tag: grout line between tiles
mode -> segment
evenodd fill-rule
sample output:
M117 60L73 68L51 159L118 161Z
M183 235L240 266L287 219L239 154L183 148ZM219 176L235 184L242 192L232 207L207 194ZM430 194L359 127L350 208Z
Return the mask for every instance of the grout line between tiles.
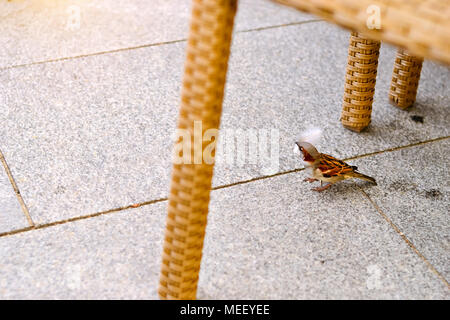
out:
M446 137L441 137L411 144L403 146L395 147L379 151L372 152L343 159L345 161L349 161L367 157L387 152L391 152L407 148L414 147L420 145L439 141L444 140L450 138L450 136L444 136ZM274 177L287 174L298 172L304 170L304 168L298 168L292 169L287 171L279 172L275 174L258 177L247 180L240 181L233 183L215 187L212 188L212 190L216 190L234 186L237 185L244 184L260 180Z
M87 215L72 218L39 225L34 225L31 227L24 228L2 233L0 233L0 238L2 237L33 230L40 229L75 221L82 220L102 215L125 210L153 204L155 203L167 201L167 197L140 203L112 209ZM450 136L447 136L428 140L398 147L391 148L383 150L343 159L345 161L353 160L393 151L395 151L407 148L443 140L450 138ZM271 175L258 177L251 179L214 187L211 187L213 191L244 184L288 174L303 171L305 168L297 168Z
M312 20L308 20L296 22L288 23L284 24L276 25L261 27L246 29L241 30L237 30L236 33L245 33L250 32L261 31L283 27L295 26L310 23L325 21L322 19L314 19Z
M0 149L0 161L2 164L4 168L18 200L20 204L22 210L25 215L30 227L34 227L34 223L29 213L29 211L26 205L14 179L11 172L9 167L3 154Z
M70 60L78 59L88 57L101 55L133 50L150 47L164 45L177 43L186 41L186 39L179 39L175 40L155 43L143 45L124 48L114 49L105 51L101 51L87 54L83 54L69 57L65 57L52 59L40 61L28 63L16 65L0 68L0 71L19 68L56 62Z
M439 141L448 139L450 136L443 136L445 137L440 137L424 141L414 143L407 145L396 147L391 148L380 151L377 151L361 155L359 155L352 157L344 159L345 161L349 161L366 157L383 153L395 151L403 149L417 146L425 144Z
M394 229L414 252L425 262L429 269L439 277L446 285L450 289L449 284L445 278L431 263L414 245L399 228L383 211L370 197L362 188L358 186L358 187L363 194L369 201L374 207L386 222Z
M112 209L91 214L82 216L75 217L63 220L56 221L39 225L35 225L25 228L13 230L8 232L0 233L0 237L17 234L17 233L21 233L32 230L36 230L67 223L82 220L99 216L115 212L117 212L133 208L137 208L143 206L165 201L169 198L161 198L159 199L153 200L140 203Z
M0 71L25 67L49 63L83 58L87 57L107 54L133 50L151 47L173 44L187 41L187 38L181 39L166 41L123 48L108 50L85 54L78 55L69 57L65 57L33 62L22 64L4 67L0 67ZM269 26L253 28L235 31L236 34L243 33L262 31L270 29L292 26L300 25L310 23L324 21L320 19L312 19L314 20L309 20Z

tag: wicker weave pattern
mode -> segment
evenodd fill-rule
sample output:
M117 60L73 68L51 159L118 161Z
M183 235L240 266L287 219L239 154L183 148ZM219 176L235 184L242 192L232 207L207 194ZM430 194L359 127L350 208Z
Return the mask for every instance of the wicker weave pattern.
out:
M344 126L349 129L359 132L369 125L371 118L371 114L377 71L380 43L377 41L373 41L362 37L353 31L350 37L348 62L346 74L344 98L341 119Z
M450 64L450 0L321 0L273 0L283 4L294 7L300 10L312 13L348 29L359 32L371 39L386 42L405 48L413 55L433 59ZM368 9L375 6L380 8L381 29L368 29L367 24L369 16Z
M193 4L191 25L187 49L181 106L178 127L191 131L191 155L194 148L194 121L202 121L202 133L211 128L219 128L233 24L237 4L237 0L194 0ZM188 164L174 165L168 207L168 212L160 278L159 294L161 299L195 299L206 225L213 170L213 165L203 164ZM202 152L207 144L203 143Z
M392 104L403 109L410 107L415 101L421 73L423 59L410 55L403 50L398 50L394 66L390 90L389 95L389 99Z

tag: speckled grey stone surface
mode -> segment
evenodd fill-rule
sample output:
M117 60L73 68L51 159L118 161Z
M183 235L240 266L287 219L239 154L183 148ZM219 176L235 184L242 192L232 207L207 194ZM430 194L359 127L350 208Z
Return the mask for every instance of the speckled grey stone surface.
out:
M6 232L17 229L25 228L29 226L25 216L22 210L13 188L11 184L3 166L0 161L0 233Z
M373 157L351 162L357 165L364 162L364 170L377 177L378 187L367 189L367 194L405 235L424 256L428 260L434 265L438 272L448 280L450 280L450 219L449 215L450 209L450 177L448 169L448 155L450 151L450 139L444 140L392 152L380 154Z
M98 0L94 1L80 0L35 1L15 0L17 1L0 1L0 68L16 65L119 49L183 39L187 38L191 1L179 0L154 0L150 2L145 0ZM236 19L236 30L244 30L307 20L313 17L276 4L269 1L240 0L238 13Z
M0 146L36 224L49 223L167 196L173 135L177 118L186 38L190 11L188 1L112 1L100 0L22 1L0 2ZM351 161L364 172L376 176L378 187L359 181L346 181L321 194L312 192L303 171L229 187L213 191L198 297L202 299L251 299L440 298L449 299L448 288L378 212L361 190L386 214L442 276L449 279L448 238L448 178L447 169L448 139ZM316 125L324 130L324 137L317 146L320 151L346 158L449 135L450 69L425 60L416 105L406 112L392 107L386 101L396 48L382 44L372 122L368 130L359 134L343 129L339 122L349 33L325 22L288 25L317 18L265 1L240 0L222 118L222 138L228 130L275 129L279 135L279 163L270 174L302 167L297 155L292 152L294 142L302 130ZM0 237L0 298L100 298L155 298L167 202L152 205ZM0 233L29 226L9 182L0 165ZM215 187L264 176L267 156L259 156L257 165L217 163L213 183ZM17 65L153 44L154 46L24 67ZM67 23L77 6L80 10L80 28L69 29ZM225 148L218 150L218 160L226 158ZM412 116L423 117L423 122L412 120ZM175 40L180 42L157 45Z
M0 136L5 137L0 144L35 224L40 224L124 206L134 203L166 196L168 187L172 141L178 109L181 71L167 72L171 64L173 69L182 68L182 44L173 46L152 48L151 56L145 57L145 50L126 52L2 71L0 75L0 104L7 108L0 116L0 121L6 125L0 127Z
M0 238L0 299L137 299L141 298L156 299L162 248L163 229L165 222L166 202L144 207L115 213Z
M5 137L0 144L36 225L168 196L171 152L178 110L185 43L171 44L6 70L0 72L0 103L4 111L0 115L0 136ZM310 126L323 127L324 137L318 145L319 150L343 158L449 135L449 69L426 60L424 64L416 105L409 111L398 110L387 103L387 94L395 52L392 47L382 47L372 124L366 132L359 134L344 129L339 122L347 51L348 33L324 22L306 24L235 34L222 119L222 129L276 129L279 134L279 165L274 172L302 167L293 151L293 143L301 131ZM255 165L230 165L224 162L216 166L213 184L217 186L267 175L263 168L265 157ZM424 116L423 124L411 120L412 115ZM218 158L224 158L224 151L219 149Z
M301 182L306 173L302 171L213 191L198 292L198 299L359 299L372 298L415 299L448 298L448 289L378 213L354 183L345 182L335 186L334 191L320 194L311 191L308 183ZM22 233L0 238L0 298L89 299L152 299L156 296L167 201L155 204ZM363 183L357 183L366 191L375 188Z
M302 181L307 172L300 172L267 179L215 191L212 196L205 248L205 257L200 276L199 298L208 299L386 299L449 298L447 286L426 265L385 221L356 186L360 186L364 191L376 188L366 183L346 181L336 185L330 192L318 193L310 190L310 184ZM360 160L361 165L371 158Z
M260 32L235 37L228 79L222 122L223 128L275 128L280 130L280 172L299 166L297 158L292 156L293 143L305 128L314 127L322 128L324 137L317 146L320 151L344 158L450 135L450 113L448 107L450 103L450 88L445 84L450 82L450 68L428 61L424 62L416 103L412 108L406 111L391 106L388 102L388 94L396 48L383 44L381 48L371 124L368 129L361 133L356 133L342 127L339 120L341 112L348 47L349 33L324 22L282 28L268 32ZM410 118L415 115L423 117L423 123L415 122ZM216 176L215 182L220 183L221 178L220 173ZM230 183L230 174L224 180ZM250 43L258 44L253 47Z

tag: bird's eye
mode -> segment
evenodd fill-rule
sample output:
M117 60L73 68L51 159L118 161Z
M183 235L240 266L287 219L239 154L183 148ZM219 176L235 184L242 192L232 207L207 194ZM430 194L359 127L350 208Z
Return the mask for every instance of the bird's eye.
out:
M303 151L303 147L300 147L300 151Z

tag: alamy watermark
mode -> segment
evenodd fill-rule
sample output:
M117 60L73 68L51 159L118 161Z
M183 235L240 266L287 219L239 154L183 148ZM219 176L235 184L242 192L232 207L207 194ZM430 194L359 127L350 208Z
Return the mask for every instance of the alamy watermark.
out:
M66 26L66 30L70 31L74 31L80 29L81 23L81 10L79 6L75 5L71 5L67 7L66 12L68 15Z
M367 7L366 12L368 15L366 22L368 29L381 29L381 10L379 6L375 5L371 5Z
M372 290L377 289L381 289L382 287L381 276L382 278L382 272L380 268L376 265L369 265L367 268L367 272L369 276L367 277L366 282L367 289Z
M227 129L221 130L219 136L219 129L215 128L203 130L201 121L194 121L194 128L193 132L185 129L177 129L175 143L173 158L174 164L203 164L224 163L229 166L242 167L246 165L254 165L259 167L261 174L268 175L278 172L279 168L280 136L279 130L275 128L267 129Z
M69 289L74 290L79 290L81 286L81 281L82 269L80 264L71 264L66 267L65 274L66 285Z

